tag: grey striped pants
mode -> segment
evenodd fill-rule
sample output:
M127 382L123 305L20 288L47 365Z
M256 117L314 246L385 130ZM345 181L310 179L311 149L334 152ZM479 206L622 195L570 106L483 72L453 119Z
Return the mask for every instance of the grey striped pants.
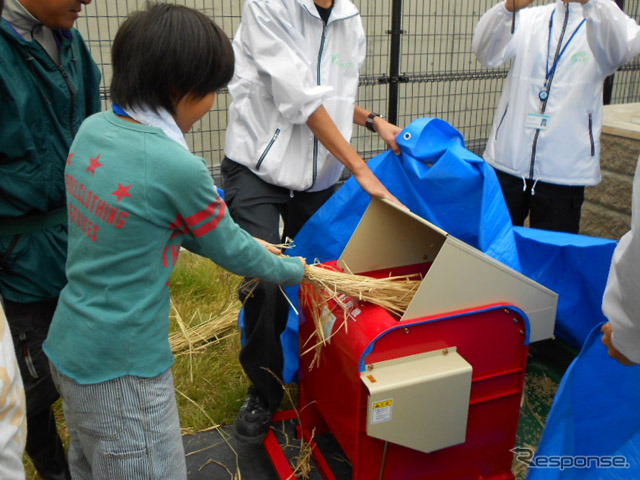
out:
M53 380L63 399L63 408L70 436L69 461L73 480L96 479L138 480L147 479L186 479L186 465L171 369L153 378L126 376L95 384L83 385L64 375L50 362Z

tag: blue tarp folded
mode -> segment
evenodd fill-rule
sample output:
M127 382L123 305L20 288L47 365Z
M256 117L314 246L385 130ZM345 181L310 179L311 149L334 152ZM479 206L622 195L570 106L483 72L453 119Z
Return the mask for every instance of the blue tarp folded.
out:
M640 400L640 367L625 367L609 357L606 347L601 342L599 324L590 333L580 354L566 372L556 395L534 462L539 462L541 458L565 465L565 468L530 468L527 480L574 480L627 480L640 478L640 416L637 411ZM628 468L611 468L615 463L613 457L622 457ZM586 456L595 456L599 459L585 459ZM604 463L608 468L597 468L598 462L601 467ZM577 468L568 468L572 461ZM590 468L581 468L586 464Z
M559 294L555 334L578 349L582 346L593 327L606 320L601 309L602 298L606 284L612 257L616 244L614 240L520 227L514 227L522 273Z

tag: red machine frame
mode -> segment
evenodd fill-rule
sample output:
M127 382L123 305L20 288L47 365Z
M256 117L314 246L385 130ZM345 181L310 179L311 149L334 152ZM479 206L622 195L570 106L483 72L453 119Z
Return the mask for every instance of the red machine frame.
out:
M516 307L497 304L443 315L399 322L384 309L371 305L359 306L367 320L357 328L342 329L323 350L319 367L308 370L312 354L301 357L300 400L300 432L305 440L313 442L312 431L315 436L331 431L352 464L354 480L392 479L397 480L514 480L511 470L523 390L528 349L526 316ZM368 393L360 378L361 369L370 363L453 346L473 367L471 394L466 442L431 453L424 453L394 444L388 444L383 468L384 441L366 435L366 401ZM317 445L313 452L317 467L325 480L336 479ZM301 339L306 339L311 333L311 324L303 314L300 329ZM292 468L285 462L284 470L277 468L281 478L294 478ZM269 451L273 460L277 448L273 437Z

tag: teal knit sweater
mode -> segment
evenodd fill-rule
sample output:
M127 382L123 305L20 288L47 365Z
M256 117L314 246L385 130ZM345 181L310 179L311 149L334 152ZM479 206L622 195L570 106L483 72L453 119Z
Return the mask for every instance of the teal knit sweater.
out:
M127 122L109 111L91 117L84 122L71 148L65 171L69 220L68 283L63 290L44 348L46 353L60 371L82 384L96 383L126 375L150 377L160 374L172 365L173 357L168 339L170 298L169 280L182 246L208 257L221 266L237 274L262 278L275 283L297 284L305 272L299 259L278 257L270 253L232 220L223 201L218 195L203 159L194 156L158 128Z

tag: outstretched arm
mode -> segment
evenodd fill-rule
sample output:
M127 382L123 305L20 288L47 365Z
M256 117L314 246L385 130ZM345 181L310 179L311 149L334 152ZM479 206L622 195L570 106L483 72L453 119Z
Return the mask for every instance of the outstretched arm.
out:
M374 118L373 123L373 128L387 145L390 148L398 155L401 153L400 148L397 143L396 139L398 135L402 130L400 127L390 123L385 119L379 116ZM368 115L369 117L370 112L359 106L355 106L354 113L354 123L361 126L366 126Z
M324 146L348 169L349 169L358 182L366 192L373 196L383 198L402 206L398 199L390 193L387 189L374 174L361 157L344 137L329 115L325 108L321 106L308 118L307 123L309 127Z
M608 348L611 356L625 365L640 363L640 318L638 314L640 310L640 257L640 162L638 162L634 178L632 206L632 221L631 230L621 238L614 252L611 267L603 300L603 312L610 322L603 327L603 341Z

